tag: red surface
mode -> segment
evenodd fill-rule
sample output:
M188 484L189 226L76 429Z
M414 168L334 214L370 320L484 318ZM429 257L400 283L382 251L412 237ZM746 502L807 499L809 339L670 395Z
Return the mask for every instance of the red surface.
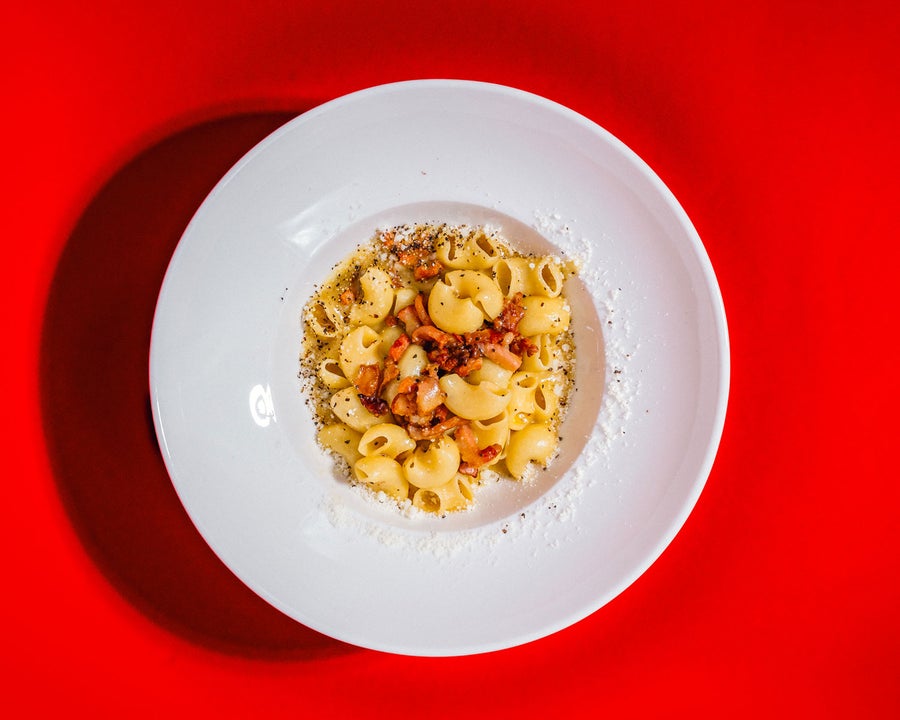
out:
M193 713L218 717L333 716L539 717L591 707L599 715L900 717L900 582L898 578L898 471L893 446L898 388L893 349L897 325L900 16L895 3L638 3L456 2L434 11L430 3L190 2L79 4L35 1L6 11L2 30L5 248L4 330L12 336L4 356L4 574L3 705L27 705L37 716L87 711L99 717ZM717 271L728 313L733 353L732 393L721 449L706 489L685 527L659 561L618 599L572 628L523 647L471 658L413 659L355 649L306 630L271 609L234 579L199 539L172 492L147 421L146 354L155 296L170 253L191 213L229 165L278 124L323 101L376 83L424 77L457 77L505 83L550 97L598 121L638 152L674 191L695 223Z

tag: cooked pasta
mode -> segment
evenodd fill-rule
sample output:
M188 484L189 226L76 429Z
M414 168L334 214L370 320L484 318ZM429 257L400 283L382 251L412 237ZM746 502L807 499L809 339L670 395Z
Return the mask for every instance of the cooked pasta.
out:
M439 385L445 396L444 403L449 410L459 417L469 420L482 420L495 416L508 406L510 395L510 391L489 381L485 381L475 384L468 382L457 374L449 374L439 379Z
M320 428L318 435L318 441L322 446L344 458L351 467L361 458L362 454L359 450L359 443L362 436L358 431L354 430L344 423L331 423Z
M470 481L464 475L457 473L451 480L440 486L431 489L421 488L414 493L412 500L414 506L427 512L442 513L463 509L472 501L473 497Z
M357 444L358 450L363 456L385 456L393 459L416 449L416 443L411 439L403 428L393 423L381 423L371 427L362 435Z
M563 289L572 267L555 257L517 254L496 232L467 226L417 225L383 229L336 268L332 277L316 292L304 309L305 330L301 366L319 426L318 442L348 466L350 480L426 512L443 514L471 507L485 468L513 480L523 480L536 468L546 467L557 453L559 429L570 392L575 343L570 329L571 311Z
M397 499L403 499L408 496L409 484L404 471L400 464L394 459L379 455L361 457L353 466L353 470L357 479L373 490L383 492Z
M509 439L506 458L506 465L513 477L520 479L525 475L530 463L534 462L545 467L556 451L557 441L557 434L545 423L534 423L527 425L520 430L512 432Z

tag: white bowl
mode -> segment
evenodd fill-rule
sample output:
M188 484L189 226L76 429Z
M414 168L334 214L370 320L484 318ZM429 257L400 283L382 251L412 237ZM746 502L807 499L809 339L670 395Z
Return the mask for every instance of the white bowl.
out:
M384 85L346 96L303 114L262 141L225 176L198 210L173 255L157 304L150 355L150 381L157 434L174 487L201 534L226 565L259 595L294 619L325 634L363 647L414 655L462 655L509 647L544 636L584 618L626 588L658 557L684 523L708 477L723 427L729 378L727 329L721 297L708 257L686 214L658 177L629 149L591 121L551 101L510 88L474 82L435 80ZM559 460L532 484L498 483L481 488L474 510L442 518L407 517L349 487L315 444L313 423L298 380L302 306L333 265L382 225L430 220L492 224L524 248L567 253L585 261L580 279L569 286L578 351L577 390L565 423Z

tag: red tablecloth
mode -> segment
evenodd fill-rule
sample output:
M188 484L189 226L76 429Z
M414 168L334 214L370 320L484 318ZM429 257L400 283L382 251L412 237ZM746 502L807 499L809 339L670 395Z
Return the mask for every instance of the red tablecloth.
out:
M464 717L677 716L899 717L900 713L900 583L898 579L898 468L891 447L897 428L898 161L899 13L894 2L625 3L453 2L174 1L66 3L39 0L6 8L3 26L4 316L4 476L0 529L4 553L2 705L19 704L32 717L85 712L100 718L191 712L209 717L332 716ZM299 626L258 599L222 566L193 529L168 482L148 420L146 353L157 289L177 238L204 195L235 160L280 123L328 99L383 82L428 77L465 78L507 84L546 96L594 119L640 154L672 189L696 225L718 274L729 318L733 367L730 407L720 451L702 498L681 533L653 567L617 599L570 629L522 647L469 658L416 659L351 648Z

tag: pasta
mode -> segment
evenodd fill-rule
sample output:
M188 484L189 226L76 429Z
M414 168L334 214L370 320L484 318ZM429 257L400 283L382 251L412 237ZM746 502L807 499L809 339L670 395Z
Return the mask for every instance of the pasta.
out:
M384 456L394 459L405 453L415 450L416 444L400 426L390 423L381 423L369 428L360 438L357 444L358 451L364 456Z
M360 301L353 304L350 314L350 320L353 325L366 325L371 326L379 324L388 313L395 302L390 279L386 272L376 267L369 267L359 279L361 294Z
M549 297L533 295L525 297L522 301L524 313L519 323L519 331L528 337L545 334L556 335L567 330L570 322L570 312L564 297Z
M361 457L353 466L354 473L357 479L375 491L380 491L397 499L404 499L409 493L409 482L406 477L403 469L396 460L379 455Z
M519 255L494 231L466 226L418 225L382 229L343 263L307 303L301 369L319 427L318 443L349 468L349 480L422 511L441 515L471 507L477 487L487 472L520 481L551 462L558 449L558 431L568 402L575 345L570 328L571 312L563 288L574 269L556 257Z
M437 327L446 332L462 334L477 331L485 321L493 321L503 308L504 301L503 296L496 282L485 273L475 270L448 272L442 281L436 283L429 294L428 311L431 319Z
M322 446L344 458L351 467L363 456L358 447L362 434L343 423L332 423L321 428L318 433L318 441Z
M420 489L415 492L412 499L413 505L421 510L434 513L449 512L465 508L473 498L470 481L464 475L457 473L452 479L443 485L432 489Z
M449 374L439 379L439 386L445 396L444 403L449 410L459 417L470 420L482 420L495 416L505 408L509 401L510 392L490 381L485 381L474 384L468 382L456 374Z
M351 386L335 392L331 397L330 403L331 409L335 417L349 427L361 433L373 426L382 422L381 418L364 405L356 388Z
M507 467L514 478L522 478L531 462L546 465L556 450L557 442L557 436L546 423L535 423L527 425L520 430L511 433L505 460Z
M403 464L403 469L410 482L418 488L427 489L433 489L446 484L456 475L460 464L460 451L455 441L445 436L441 436L437 440L415 449L405 460Z

